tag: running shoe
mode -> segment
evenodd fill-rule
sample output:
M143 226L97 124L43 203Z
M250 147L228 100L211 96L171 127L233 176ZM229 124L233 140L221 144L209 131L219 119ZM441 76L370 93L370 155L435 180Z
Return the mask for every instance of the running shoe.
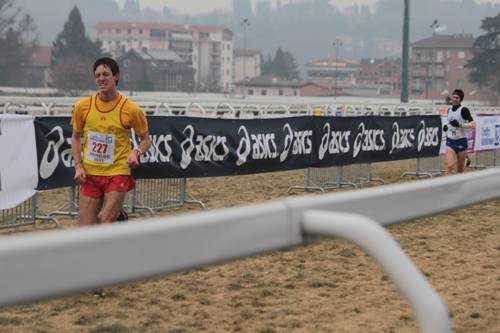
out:
M470 167L472 161L471 160L469 156L467 155L465 158L465 163L466 167Z
M128 221L128 215L126 211L122 208L120 211L120 213L118 217L117 218L117 222L124 222Z

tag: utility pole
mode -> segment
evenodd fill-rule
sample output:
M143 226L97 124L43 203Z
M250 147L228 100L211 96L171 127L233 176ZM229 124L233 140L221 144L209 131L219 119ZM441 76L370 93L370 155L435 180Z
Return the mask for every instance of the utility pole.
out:
M337 37L333 43L334 48L335 46L335 64L334 83L335 81L334 90L334 98L338 97L337 96L338 82L338 65L339 53L339 49L343 44L342 45L342 40L338 38Z
M433 91L435 90L435 83L434 85L435 77L435 58L436 58L434 46L432 46L431 51L431 80L430 84L431 94L432 104L434 103L433 99L434 99ZM437 33L437 29L439 28L439 24L437 19L435 19L431 25L430 26L430 27L433 31L433 38Z
M250 27L250 22L246 17L240 24L243 29L243 53L242 51L243 57L243 98L246 98L246 56L247 58L246 51L246 30L249 25Z
M402 54L402 69L401 90L401 94L400 99L401 103L408 103L409 99L409 87L408 83L409 77L408 78L409 64L409 14L410 0L404 0L404 14L403 31Z

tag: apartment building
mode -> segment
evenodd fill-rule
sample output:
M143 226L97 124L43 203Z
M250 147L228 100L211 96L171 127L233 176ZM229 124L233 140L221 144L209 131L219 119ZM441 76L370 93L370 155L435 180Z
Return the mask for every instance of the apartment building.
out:
M124 55L117 58L119 64L121 69L121 76L120 84L123 89L131 91L178 91L191 92L194 88L194 69L190 66L186 65L186 61L174 52L167 50L152 50L148 51L143 49L138 51L131 49Z
M387 58L365 58L360 60L360 70L358 76L358 84L367 85L378 85L387 87L390 90L389 95L395 95L399 96L401 91L402 64L401 59Z
M247 80L235 82L235 93L245 96L300 96L301 90L303 83L302 81L288 80L275 77L271 75L263 75L265 76L255 77Z
M468 96L473 96L478 93L478 88L469 82L468 77L470 70L464 66L472 57L472 48L474 41L473 35L467 34L460 34L446 35L436 34L431 37L411 43L411 58L410 83L411 95L422 98L429 99L444 99L456 88L460 88L464 90Z
M188 64L195 69L195 91L230 92L233 88L233 57L234 35L227 27L215 25L185 25L157 22L123 22L99 22L92 27L92 35L95 40L101 40L104 50L117 58L124 55L130 50L163 51L168 50L174 52Z
M256 49L234 49L234 81L237 82L241 81L245 79L250 79L261 76L261 58L262 58L260 50Z

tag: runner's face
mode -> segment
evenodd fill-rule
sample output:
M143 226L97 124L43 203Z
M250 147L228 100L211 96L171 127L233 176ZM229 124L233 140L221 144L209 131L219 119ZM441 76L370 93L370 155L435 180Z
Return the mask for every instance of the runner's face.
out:
M95 81L99 91L102 92L106 92L115 91L116 89L116 80L118 79L117 75L113 75L111 70L110 68L103 65L99 65L96 69L94 75L95 73Z
M461 102L461 100L459 96L457 95L452 95L452 101L451 101L453 105L459 105Z

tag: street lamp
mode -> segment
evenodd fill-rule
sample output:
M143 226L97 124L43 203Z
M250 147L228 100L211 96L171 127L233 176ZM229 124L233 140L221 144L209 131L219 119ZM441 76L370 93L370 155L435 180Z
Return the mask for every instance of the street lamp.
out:
M434 65L435 57L435 50L433 46L431 49L431 82L430 80L431 95L432 101L434 96L432 93L434 89L434 77L435 63ZM430 27L433 31L433 37L436 36L438 28L439 28L439 24L437 19L435 19L430 26Z
M338 65L339 53L339 49L343 44L341 39L337 38L336 38L334 42L332 44L335 48L335 69L334 78L335 82L334 89L334 98L338 97L337 96L338 82Z
M246 47L246 30L249 25L250 27L250 22L246 17L240 24L240 25L243 29L243 53L242 51L243 57L243 98L247 97L246 96Z

